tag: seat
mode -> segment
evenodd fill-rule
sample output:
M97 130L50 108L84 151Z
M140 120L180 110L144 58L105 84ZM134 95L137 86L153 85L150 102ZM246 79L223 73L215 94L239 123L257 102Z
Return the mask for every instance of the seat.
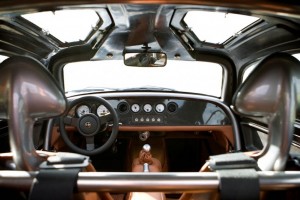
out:
M11 170L23 170L28 172L37 171L41 172L42 170L51 168L48 164L50 158L58 158L62 160L71 160L75 158L84 159L82 163L76 163L70 168L77 168L83 171L93 172L95 170L88 161L89 157L83 157L79 154L65 153L58 153L42 151L37 151L33 144L33 140L29 140L33 137L33 127L36 120L56 117L62 114L65 110L67 102L63 92L56 83L54 79L41 63L29 57L17 56L6 59L0 66L0 85L4 87L0 87L0 118L8 119L11 153L1 154L0 161L5 167L8 162ZM101 194L90 192L85 193L78 193L74 194L74 198L79 200L90 199L88 200L108 199L112 199L108 193L101 193ZM59 167L57 171L61 170L68 169L69 163L64 163ZM53 190L50 185L47 190ZM73 188L71 187L70 193L73 193ZM56 166L52 168L55 171ZM10 169L6 167L4 169Z
M264 171L284 171L288 157L294 130L294 124L296 117L296 112L300 107L300 79L300 62L292 56L286 53L275 53L263 59L252 73L238 89L233 98L233 106L235 111L242 116L257 118L268 125L269 132L268 137L268 142L262 151L258 152L243 152L248 156L255 159L259 170ZM206 192L202 193L183 193L179 200L209 199L211 200L220 199L220 192L209 193ZM208 162L200 171L210 171ZM260 193L260 199L268 198L266 193Z

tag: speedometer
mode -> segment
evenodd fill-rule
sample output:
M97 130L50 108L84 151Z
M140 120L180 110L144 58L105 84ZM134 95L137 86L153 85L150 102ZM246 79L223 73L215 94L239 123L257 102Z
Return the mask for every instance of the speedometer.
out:
M99 117L102 116L109 114L110 114L109 110L103 105L100 105L97 109L97 114Z
M77 116L80 117L86 114L90 113L90 108L86 105L81 105L77 107L76 112Z

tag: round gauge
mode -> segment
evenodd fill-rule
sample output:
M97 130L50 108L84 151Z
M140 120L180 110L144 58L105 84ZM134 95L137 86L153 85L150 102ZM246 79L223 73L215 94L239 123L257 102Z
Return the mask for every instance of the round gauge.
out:
M90 113L90 108L86 105L79 105L81 106L77 107L76 112L77 116L80 117L86 114Z
M140 108L141 107L137 104L133 104L131 107L131 110L134 112L139 112Z
M145 112L150 112L152 110L152 106L149 104L145 104L144 107L143 107Z
M157 104L155 108L156 111L160 113L164 111L165 107L163 104Z
M100 105L97 109L97 115L99 116L103 116L111 113L109 111L104 105Z

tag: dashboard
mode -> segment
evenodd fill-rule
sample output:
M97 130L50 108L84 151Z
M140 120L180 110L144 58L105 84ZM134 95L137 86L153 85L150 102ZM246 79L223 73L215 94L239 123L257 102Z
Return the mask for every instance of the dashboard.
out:
M235 147L235 149L240 149L241 147L237 122L233 113L229 106L216 98L199 95L177 93L145 92L111 92L109 93L96 93L73 96L68 98L69 101L74 107L70 109L68 115L72 117L79 118L86 114L91 113L101 118L107 115L109 119L110 110L103 104L102 100L97 100L97 98L82 98L85 97L101 97L115 110L118 117L119 127L119 133L125 133L120 135L126 137L129 133L151 131L158 133L167 133L172 137L178 134L183 134L185 138L189 134L211 133L216 132L224 134ZM109 122L108 127L113 126ZM73 101L77 103L75 105Z
M163 97L151 96L120 97L104 97L112 106L116 110L119 117L120 125L125 126L190 126L213 125L231 125L231 121L224 110L217 103L205 100L206 99L197 99L177 97ZM100 102L94 101L84 101L86 102L81 102L74 108L73 112L78 118L88 113L93 113L100 117L109 114L109 110Z

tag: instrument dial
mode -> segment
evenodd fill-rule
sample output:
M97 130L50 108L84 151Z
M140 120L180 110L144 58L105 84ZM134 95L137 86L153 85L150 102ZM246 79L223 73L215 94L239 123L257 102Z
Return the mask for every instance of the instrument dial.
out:
M99 117L102 116L110 114L109 110L103 105L100 105L97 109L97 114Z
M145 104L144 107L143 107L145 112L151 112L152 108L153 107L149 104Z
M157 104L155 108L156 111L160 113L164 111L165 107L163 104Z
M86 105L79 105L81 106L77 107L76 112L77 116L80 117L86 114L90 113L90 108Z
M137 112L139 112L140 108L139 104L134 104L131 106L131 110L136 113Z

